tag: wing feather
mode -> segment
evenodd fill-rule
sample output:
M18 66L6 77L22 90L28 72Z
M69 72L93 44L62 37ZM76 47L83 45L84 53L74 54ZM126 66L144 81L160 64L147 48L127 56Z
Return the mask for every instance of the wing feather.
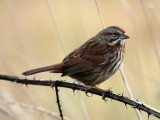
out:
M77 73L86 71L98 66L104 63L105 60L104 57L98 56L84 56L82 57L78 55L79 56L72 57L69 61L64 63L64 68L62 76L69 75Z
M92 69L101 65L105 63L106 61L106 57L107 50L105 45L98 42L98 40L94 40L97 38L91 38L90 40L85 43L77 49L76 49L71 53L67 56L66 56L62 62L63 64L63 72L62 76L75 74L77 73L86 71Z

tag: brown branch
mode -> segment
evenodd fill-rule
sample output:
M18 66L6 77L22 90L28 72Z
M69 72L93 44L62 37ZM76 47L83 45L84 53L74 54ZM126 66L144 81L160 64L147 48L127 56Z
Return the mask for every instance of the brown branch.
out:
M58 87L62 87L69 88L74 90L85 91L85 90L84 86L73 83L71 83L63 81L55 80L57 81L51 81L51 80L49 81L43 80L29 79L12 76L6 75L0 75L0 80L2 80L14 82L23 84L28 85L35 85L48 86L55 87L55 85ZM152 107L151 107L146 104L142 103L137 100L132 100L127 97L124 96L120 94L117 94L111 91L112 92L109 92L105 93L105 97L116 100L117 101L124 103L125 105L129 105L136 109L141 110L147 113L149 117L151 115L152 115L158 118L160 118L160 111L157 110ZM88 92L96 95L102 96L102 92L94 88L90 89L89 88Z

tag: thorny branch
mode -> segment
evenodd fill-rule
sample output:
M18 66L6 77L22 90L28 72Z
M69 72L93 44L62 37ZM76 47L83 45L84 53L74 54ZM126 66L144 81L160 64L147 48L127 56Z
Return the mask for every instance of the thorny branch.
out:
M60 103L59 95L58 91L59 92L57 84L55 82L55 86L56 96L57 101L55 102L57 102L60 115L61 119L64 120L63 117L62 111Z
M29 79L12 76L6 75L0 75L0 80L2 80L14 82L23 84L28 85L33 85L48 86L55 87L55 86L59 87L63 87L72 89L74 90L85 91L85 89L83 85L79 85L74 83L71 83L63 81L55 80L57 81L51 81L51 80L49 81L43 80ZM158 118L160 118L160 111L156 110L156 109L151 107L144 103L142 103L137 100L132 100L127 97L123 96L123 94L121 95L122 94L117 94L111 91L112 92L109 92L105 93L105 97L121 102L125 104L125 105L129 105L136 109L141 110L149 114L148 115L148 116L152 115ZM102 92L94 88L90 89L87 92L97 95L102 96Z

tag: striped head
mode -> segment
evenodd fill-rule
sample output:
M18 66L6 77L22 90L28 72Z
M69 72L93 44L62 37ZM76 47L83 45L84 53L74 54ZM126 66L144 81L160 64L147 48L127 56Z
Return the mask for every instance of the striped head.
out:
M124 33L126 32L121 28L117 26L111 26L109 27L108 27L104 29L100 32L97 34L98 39L100 37L102 41L108 42L107 43L108 45L113 46L117 44L118 43L123 46L125 43L125 39L127 39L130 37Z

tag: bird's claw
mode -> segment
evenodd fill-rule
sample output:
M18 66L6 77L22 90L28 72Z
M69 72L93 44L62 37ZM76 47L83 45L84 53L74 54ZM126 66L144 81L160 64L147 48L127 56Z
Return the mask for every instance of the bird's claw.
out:
M90 97L94 96L93 95L93 94L90 96L88 94L88 87L85 87L85 92L86 96Z
M105 95L106 93L110 93L111 92L111 88L107 89L106 89L102 91L102 98L104 101L108 101L104 98L106 98Z

